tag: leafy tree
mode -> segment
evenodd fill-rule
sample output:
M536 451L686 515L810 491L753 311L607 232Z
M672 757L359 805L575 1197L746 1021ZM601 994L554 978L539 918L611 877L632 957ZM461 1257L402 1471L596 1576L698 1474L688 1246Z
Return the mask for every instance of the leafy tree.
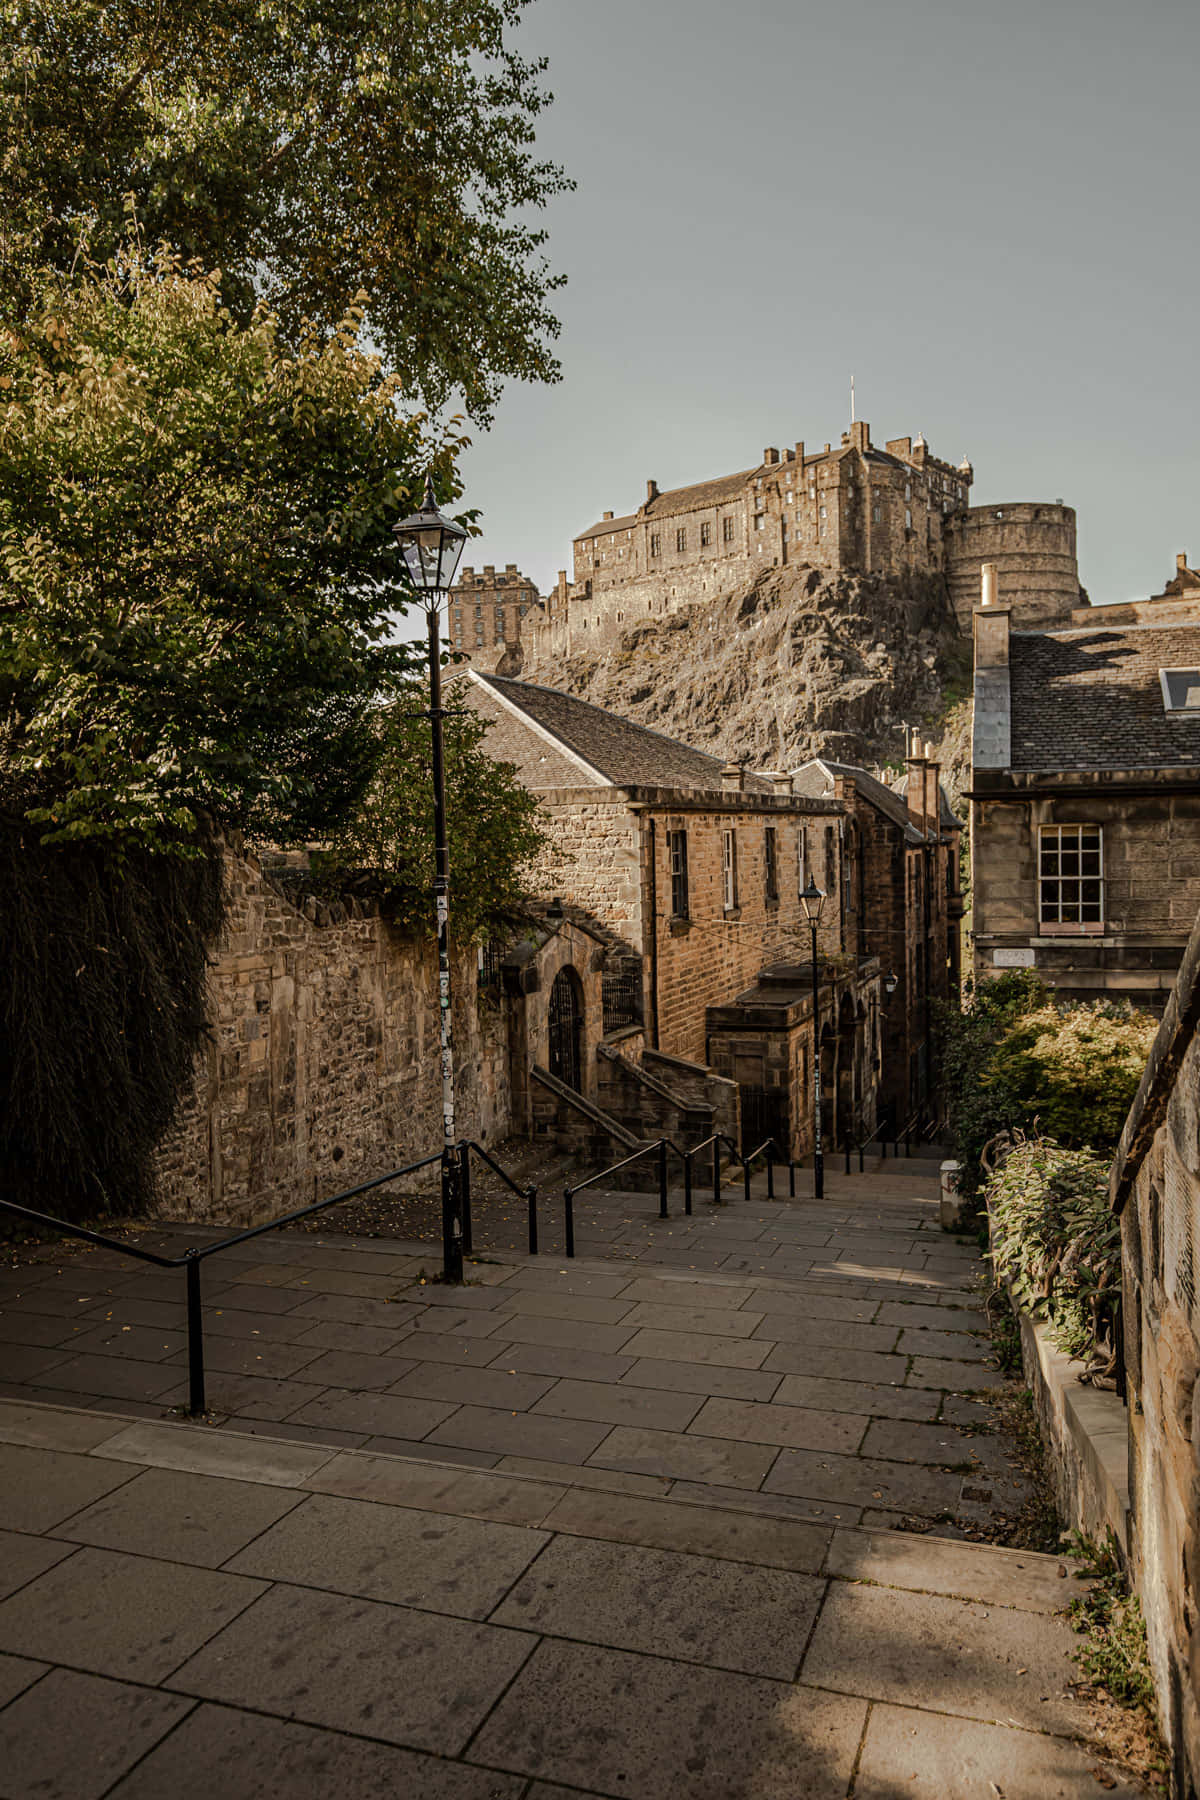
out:
M396 387L359 343L361 312L353 310L337 333L286 352L266 312L240 325L224 310L216 278L187 273L169 258L131 257L82 281L48 280L23 325L0 334L0 805L41 828L43 840L177 851L195 839L197 817L283 841L330 829L354 810L376 759L371 714L375 696L406 672L413 651L385 644L385 610L401 597L392 521L418 500L425 462L439 469L443 492L453 491L454 435L432 442L424 418L399 415Z
M389 916L403 929L423 936L433 930L430 875L435 861L430 722L419 711L428 697L415 687L378 719L381 755L365 802L335 836L318 863L328 885L378 892ZM452 932L457 941L468 941L489 926L519 914L524 892L522 878L543 843L537 799L517 781L512 766L492 760L484 747L488 725L470 713L455 709L453 698L444 726Z
M551 98L541 84L545 60L520 58L511 42L529 0L142 0L0 0L5 53L0 74L0 269L19 312L34 268L75 268L82 244L92 259L105 262L123 242L125 197L131 196L148 239L223 272L225 298L245 325L257 294L269 302L294 346L306 320L331 330L365 288L371 338L430 406L461 390L472 414L485 420L503 379L557 380L551 345L559 327L546 302L558 284L543 256L544 235L529 218L571 183L533 151L535 120Z

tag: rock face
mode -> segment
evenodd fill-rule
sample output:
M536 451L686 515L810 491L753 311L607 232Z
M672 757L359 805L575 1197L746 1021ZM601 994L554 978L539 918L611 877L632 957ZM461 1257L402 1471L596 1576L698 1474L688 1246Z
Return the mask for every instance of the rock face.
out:
M748 588L640 622L593 654L577 654L543 668L527 649L510 652L500 671L564 689L704 749L762 767L792 768L816 754L866 766L899 765L904 755L903 725L916 725L939 741L949 698L969 680L970 647L960 636L941 577L898 579L798 567L767 570Z

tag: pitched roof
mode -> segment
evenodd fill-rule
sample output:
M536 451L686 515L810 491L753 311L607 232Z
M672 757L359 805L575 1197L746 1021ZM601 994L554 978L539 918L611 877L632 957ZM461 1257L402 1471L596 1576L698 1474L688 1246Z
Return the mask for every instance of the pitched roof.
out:
M576 542L581 538L588 538L615 533L620 530L630 529L639 523L639 515L635 513L616 518L604 519L591 526L585 531L577 535Z
M700 751L560 690L473 670L470 679L498 694L617 787L645 786L720 791L724 759ZM746 792L773 793L773 784L764 776L746 773Z
M847 776L852 778L861 796L902 829L910 842L924 842L923 836L910 819L905 801L884 784L861 768L822 758L816 758L792 773L794 790L818 798L831 794L834 776Z
M1200 625L1169 627L1092 628L1040 633L1013 633L1010 640L1011 766L1014 770L1053 771L1187 767L1200 765L1200 715L1165 712L1159 670L1165 667L1200 667Z
M628 529L643 519L663 515L698 510L737 498L757 469L753 468L725 476L659 493L645 503L637 513L612 520L602 520L578 534L574 541L613 533L619 529Z

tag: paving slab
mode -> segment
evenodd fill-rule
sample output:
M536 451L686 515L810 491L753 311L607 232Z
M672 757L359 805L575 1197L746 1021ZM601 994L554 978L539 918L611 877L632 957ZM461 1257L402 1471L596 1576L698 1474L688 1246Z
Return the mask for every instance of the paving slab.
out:
M682 1362L643 1358L637 1360L621 1378L621 1385L643 1387L707 1396L714 1395L749 1401L768 1401L773 1397L783 1378L776 1373L753 1370L737 1370L709 1363L694 1367Z
M495 1338L518 1344L550 1345L606 1354L620 1353L632 1334L632 1329L620 1324L614 1325L593 1324L571 1319L545 1318L530 1314L513 1312L494 1322Z
M955 1310L945 1305L915 1299L909 1302L888 1301L880 1305L877 1315L878 1322L898 1325L907 1329L929 1329L956 1334L987 1333L987 1314L976 1308L965 1308Z
M298 1485L330 1458L331 1449L218 1432L199 1425L140 1423L115 1432L98 1447L106 1459L184 1470L286 1487Z
M877 1314L877 1303L869 1299L853 1299L808 1292L802 1283L793 1283L791 1293L779 1285L771 1288L757 1287L752 1290L748 1305L765 1315L784 1316L801 1316L811 1320L820 1319L864 1323L871 1323Z
M671 1498L718 1507L723 1510L737 1510L768 1518L778 1518L827 1526L860 1524L862 1509L846 1502L820 1502L807 1497L727 1487L718 1484L676 1479L669 1489Z
M94 1672L147 1683L161 1682L195 1649L263 1592L264 1584L237 1576L85 1546L0 1604L0 1646L5 1652L74 1665Z
M778 1453L774 1447L742 1443L695 1434L619 1426L614 1428L589 1458L589 1465L613 1467L639 1473L717 1482L722 1485L758 1489Z
M215 1569L299 1504L296 1494L268 1486L164 1469L147 1469L111 1493L59 1524L58 1535L74 1542Z
M790 1680L797 1669L826 1584L810 1575L683 1553L584 1539L556 1538L492 1615L493 1621L560 1637Z
M305 1484L314 1491L376 1501L394 1506L407 1506L519 1524L538 1524L566 1491L563 1483L539 1479L513 1480L501 1469L494 1473L479 1473L430 1462L410 1463L365 1452L336 1455Z
M675 1431L685 1431L704 1403L699 1395L658 1390L648 1387L615 1385L565 1379L555 1384L533 1409L534 1414L612 1423L625 1423Z
M108 1420L73 1409L67 1410L25 1402L0 1401L0 1443L61 1450L86 1452L101 1442L116 1428Z
M931 1424L889 1419L874 1419L862 1446L863 1454L935 1466L984 1470L998 1463L1002 1472L1009 1472L1009 1464L999 1443L988 1436L960 1431L947 1421Z
M807 1375L786 1375L781 1378L774 1399L779 1404L881 1417L930 1422L938 1416L940 1396L931 1390L911 1389L881 1384Z
M472 1744L473 1759L626 1800L664 1800L665 1795L700 1800L843 1800L866 1713L865 1703L742 1674L589 1646L555 1642L541 1645Z
M980 1362L919 1357L913 1357L907 1379L909 1385L960 1393L1002 1389L1006 1384L1006 1378L1002 1374Z
M895 1355L820 1346L814 1343L779 1343L770 1349L761 1366L764 1370L823 1378L865 1382L873 1385L902 1386L909 1371L909 1360Z
M836 1583L830 1588L802 1669L802 1679L828 1689L1034 1730L1084 1735L1088 1724L1086 1705L1069 1691L1068 1683L1079 1676L1070 1654L1079 1641L1065 1620L1027 1611L890 1588Z
M625 1297L615 1298L548 1292L538 1289L514 1289L500 1288L493 1291L493 1296L500 1301L502 1315L524 1314L533 1317L566 1319L595 1324L621 1324L633 1310L633 1303Z
M0 1364L0 1374L7 1365L9 1348L34 1346L53 1348L66 1345L72 1340L74 1332L83 1332L91 1328L89 1316L79 1320L66 1321L58 1317L25 1311L0 1311Z
M633 1302L660 1302L677 1306L704 1305L719 1307L725 1311L741 1309L751 1298L754 1291L749 1285L708 1277L700 1281L681 1277L636 1277L622 1290L621 1299Z
M602 1442L606 1435L607 1426L580 1419L547 1417L535 1412L517 1413L480 1406L463 1406L427 1436L428 1445L449 1444L507 1455L520 1455L581 1465Z
M962 1478L937 1470L893 1461L815 1451L783 1449L765 1482L767 1490L830 1500L843 1500L862 1506L879 1506L936 1517L956 1510Z
M995 1800L998 1792L1007 1800L1076 1800L1081 1795L1113 1794L1120 1800L1132 1800L1146 1791L1123 1780L1091 1751L1056 1737L887 1705L872 1708L855 1784L855 1800L949 1800Z
M555 1462L551 1460L509 1455L501 1458L495 1466L498 1474L507 1473L560 1483L567 1487L581 1486L590 1490L647 1496L659 1496L667 1492L671 1485L669 1478L638 1474L625 1471L599 1468L590 1463L585 1466Z
M74 1552L75 1544L0 1529L0 1599L7 1597Z
M485 1367L503 1358L509 1347L507 1340L495 1337L477 1338L458 1336L450 1333L420 1332L413 1331L403 1338L403 1356L418 1362L438 1362L469 1367ZM510 1356L504 1366L514 1366Z
M0 1758L5 1796L15 1800L99 1800L117 1780L184 1718L194 1704L187 1698L65 1669L54 1669L0 1713Z
M575 1487L568 1491L542 1522L547 1530L714 1557L813 1574L820 1569L831 1534L829 1529L793 1520L750 1516L703 1501L697 1504Z
M770 1347L769 1343L720 1335L662 1329L644 1328L627 1338L623 1354L635 1358L649 1358L703 1365L709 1364L742 1369L757 1369L766 1361Z
M0 1653L0 1707L5 1707L17 1695L21 1693L46 1673L50 1664Z
M786 1446L851 1454L858 1448L870 1423L866 1416L783 1404L746 1402L722 1398L712 1398L706 1401L690 1427L691 1431L714 1437L767 1445Z
M618 1273L577 1270L547 1259L541 1263L532 1263L518 1266L503 1283L505 1287L612 1298L622 1294L629 1284L630 1276Z
M407 1328L399 1331L379 1326L359 1325L334 1320L316 1321L306 1318L304 1322L306 1328L296 1342L305 1345L314 1345L323 1350L345 1352L349 1354L383 1358L398 1353L400 1341L408 1336ZM340 1382L329 1385L345 1385Z
M901 1330L897 1353L918 1357L941 1358L961 1361L982 1362L993 1353L990 1338L983 1339L963 1332L916 1328Z
M0 1461L0 1527L30 1534L50 1530L85 1505L129 1480L131 1472L120 1464L101 1461L93 1456L10 1444Z
M374 1435L362 1440L362 1447L370 1452L420 1460L426 1459L433 1453L439 1461L471 1468L491 1469L501 1460L497 1454L471 1450L455 1446L441 1445L432 1452L427 1442L395 1438L384 1435Z
M834 1533L825 1567L828 1572L847 1579L946 1595L1034 1612L1057 1613L1079 1592L1079 1584L1059 1573L1067 1567L1058 1557L988 1545L977 1545L906 1532L840 1529Z
M85 1356L73 1356L57 1364L48 1378L57 1391L117 1399L168 1400L182 1387L181 1370L159 1363L141 1362L116 1356L92 1353Z
M486 1800L521 1800L524 1778L503 1775L384 1744L204 1702L112 1792L112 1800L215 1800L299 1800L302 1795L315 1800Z
M471 1403L513 1411L529 1409L555 1386L554 1378L494 1367L466 1369L445 1364L419 1363L398 1379L391 1391L400 1394L458 1404Z
M767 1339L777 1344L814 1345L822 1350L829 1347L832 1335L829 1320L796 1313L767 1311L754 1331L755 1339ZM888 1354L895 1352L900 1333L898 1327L841 1320L836 1323L836 1342L850 1352L873 1352Z
M315 1493L228 1562L232 1572L477 1619L485 1618L549 1540L546 1533L515 1525Z
M679 1304L658 1301L638 1303L630 1312L627 1321L631 1328L663 1329L667 1331L747 1339L753 1335L763 1316L761 1312L722 1309L715 1301L710 1305L685 1304L681 1295Z
M323 1389L366 1391L390 1388L406 1374L418 1366L413 1359L391 1354L369 1354L341 1349L322 1351L317 1345L301 1343L288 1348L309 1353L304 1368L304 1380Z
M368 1435L384 1435L411 1440L421 1440L437 1426L452 1416L456 1409L455 1403L420 1399L408 1395L373 1392L351 1392L339 1389L331 1389L317 1394L303 1405L298 1404L287 1418L303 1424L362 1432Z
M524 1633L367 1600L278 1585L214 1637L173 1676L173 1688L208 1699L248 1705L256 1710L452 1756L459 1753L533 1649L536 1639Z

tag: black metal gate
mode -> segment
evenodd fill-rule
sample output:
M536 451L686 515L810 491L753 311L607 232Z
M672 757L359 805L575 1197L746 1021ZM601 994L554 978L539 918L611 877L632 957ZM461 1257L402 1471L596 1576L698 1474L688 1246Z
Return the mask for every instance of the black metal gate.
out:
M581 1020L577 979L571 970L564 968L556 976L551 989L549 1005L549 1072L574 1090L580 1090L581 1048Z
M779 1158L786 1161L789 1155L789 1138L787 1096L782 1090L742 1085L741 1090L742 1147L747 1155L768 1139L772 1140Z

